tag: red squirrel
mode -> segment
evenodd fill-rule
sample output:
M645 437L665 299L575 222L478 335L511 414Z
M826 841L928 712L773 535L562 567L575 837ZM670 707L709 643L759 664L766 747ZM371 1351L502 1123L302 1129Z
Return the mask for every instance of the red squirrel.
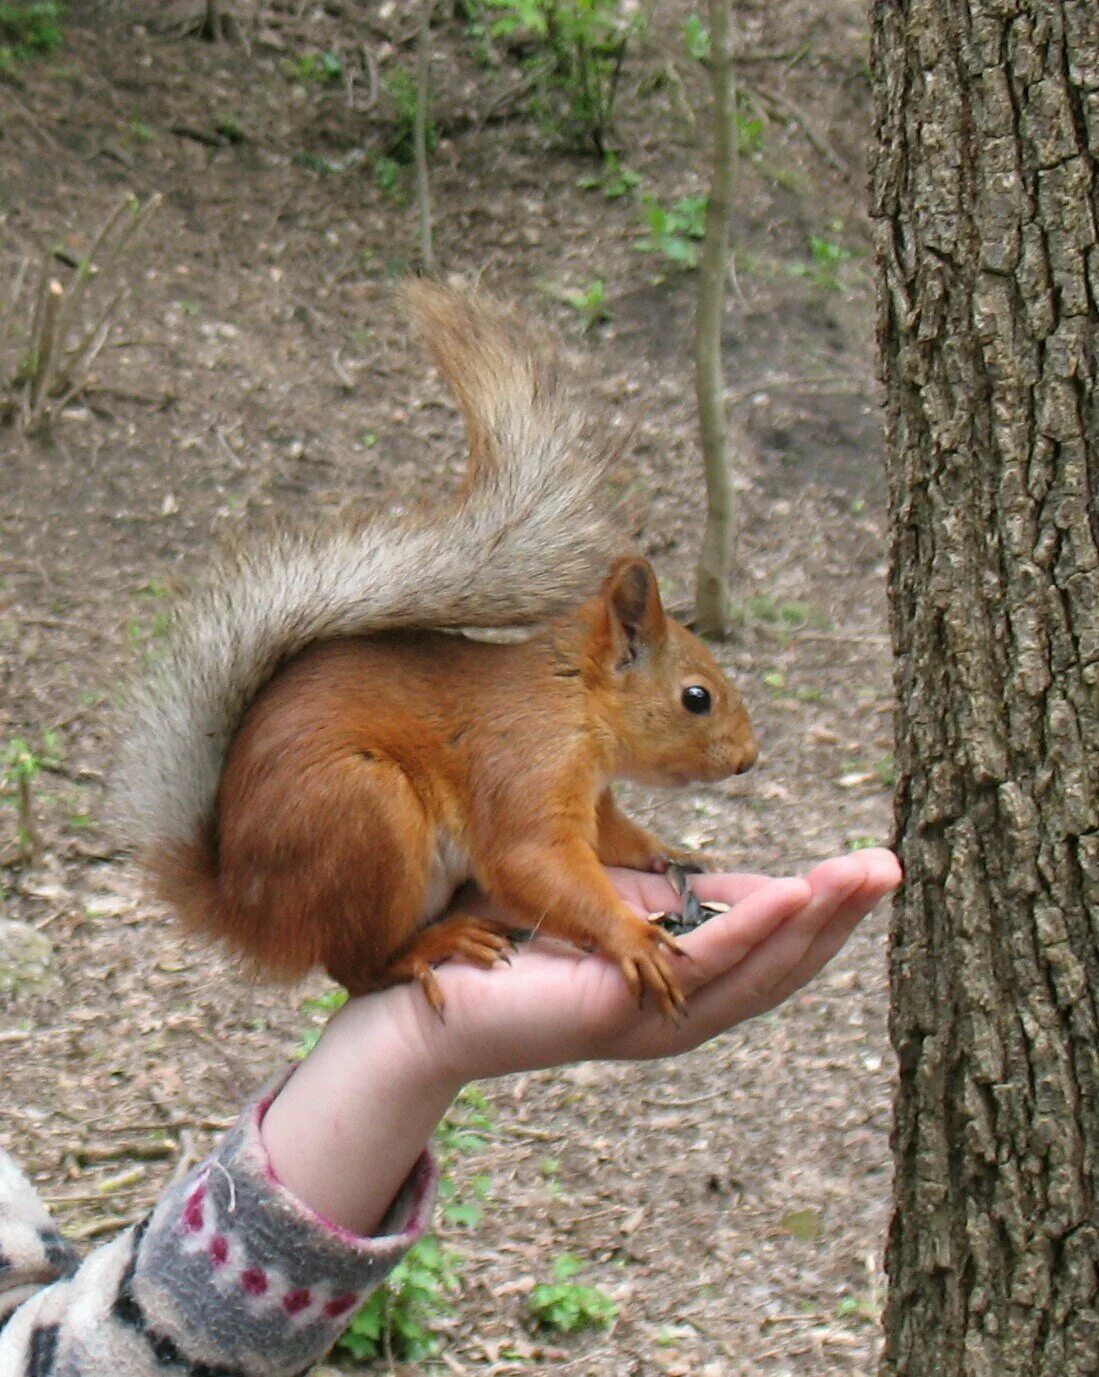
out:
M444 914L457 888L471 880L525 928L600 952L617 964L635 997L649 990L668 1016L683 1004L672 937L617 896L604 865L660 870L687 858L624 816L609 790L615 778L664 785L716 780L751 767L758 749L742 701L702 641L665 615L651 565L621 550L606 496L606 470L617 449L587 421L563 382L552 346L487 296L421 281L406 286L405 304L463 412L470 452L465 483L456 498L410 515L383 514L281 535L235 555L177 617L168 653L130 704L116 794L126 831L162 897L193 927L220 938L262 972L292 979L319 965L353 994L415 979L437 1010L443 1001L432 967L452 957L490 966L507 952L508 929L473 910ZM518 642L494 643L462 632L536 623L542 628Z

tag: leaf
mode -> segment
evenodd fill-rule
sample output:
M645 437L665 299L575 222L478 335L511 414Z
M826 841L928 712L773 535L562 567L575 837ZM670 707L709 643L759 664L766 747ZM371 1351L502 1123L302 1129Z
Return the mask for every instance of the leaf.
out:
M571 1253L563 1253L553 1263L553 1271L558 1280L564 1281L578 1274L583 1268L583 1261Z
M803 1241L815 1241L821 1237L824 1227L823 1218L819 1210L809 1208L787 1213L780 1220L780 1227L793 1236Z

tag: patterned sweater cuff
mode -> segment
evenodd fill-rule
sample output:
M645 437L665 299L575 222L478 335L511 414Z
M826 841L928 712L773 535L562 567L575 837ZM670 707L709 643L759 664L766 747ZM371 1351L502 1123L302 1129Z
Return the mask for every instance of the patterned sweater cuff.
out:
M322 1219L281 1184L270 1166L260 1133L263 1116L278 1088L277 1084L243 1114L211 1159L165 1194L136 1245L124 1289L132 1297L135 1318L147 1332L168 1336L170 1346L195 1361L253 1371L297 1372L327 1351L352 1314L423 1232L431 1212L437 1171L429 1154L423 1153L374 1236L359 1237ZM263 1367L277 1354L277 1367Z

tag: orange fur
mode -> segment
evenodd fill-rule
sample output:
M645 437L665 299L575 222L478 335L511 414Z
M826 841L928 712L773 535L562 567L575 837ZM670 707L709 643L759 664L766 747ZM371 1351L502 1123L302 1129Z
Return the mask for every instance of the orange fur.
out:
M669 956L675 942L624 904L608 881L603 863L658 869L673 853L618 811L607 786L616 777L671 784L716 779L751 766L757 749L741 701L701 641L664 616L651 567L629 557L615 564L598 594L527 642L499 646L441 632L394 633L314 643L283 667L254 700L232 742L218 795L216 830L150 857L162 893L197 927L220 936L264 971L295 977L318 963L355 993L402 979L419 979L434 1004L440 1001L429 967L452 956L490 964L505 945L497 929L470 916L435 923L460 883L472 879L514 914L516 924L600 951L618 964L635 995L649 989L668 1013L682 999ZM695 716L682 705L686 685L701 685L712 695L712 711Z

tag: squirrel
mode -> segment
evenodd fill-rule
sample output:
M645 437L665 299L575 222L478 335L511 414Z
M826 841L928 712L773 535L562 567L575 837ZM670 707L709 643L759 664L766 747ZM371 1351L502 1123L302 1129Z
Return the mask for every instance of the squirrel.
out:
M320 965L352 994L416 980L437 1012L444 1001L432 967L451 957L489 966L506 957L512 929L467 907L444 915L456 891L470 880L514 917L514 925L600 952L617 965L637 1000L649 990L667 1017L683 1007L674 936L632 910L614 891L605 864L657 871L691 860L624 816L610 792L615 778L668 786L719 779L750 768L758 751L742 700L702 641L665 615L652 566L622 550L607 495L607 471L620 449L586 419L562 379L557 352L541 335L487 295L421 280L404 285L404 304L462 412L470 452L464 483L454 500L408 514L379 513L296 532L285 530L235 554L175 617L167 653L130 702L116 780L116 815L160 897L191 927L220 938L261 973L293 979ZM470 631L540 624L523 640L477 639Z

